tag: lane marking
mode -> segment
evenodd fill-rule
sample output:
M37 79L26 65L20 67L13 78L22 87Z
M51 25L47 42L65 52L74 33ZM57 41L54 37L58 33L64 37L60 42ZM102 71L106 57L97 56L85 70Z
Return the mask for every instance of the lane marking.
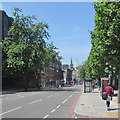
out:
M52 96L52 95L49 96L45 98L53 97Z
M43 119L47 118L49 115L46 115Z
M32 104L40 101L43 99L39 99L39 100L34 101L28 104Z
M75 119L79 118L75 116Z
M51 113L55 112L55 110L54 108L51 112Z
M71 96L73 95L69 96L69 98L73 97Z
M75 92L75 94L78 93L80 92Z
M20 107L22 106L18 107L14 109L12 109L3 113L0 114L0 116L8 113L16 110L22 108Z
M59 108L61 106L59 105L56 107Z
M69 99L67 99L62 102L63 103L64 103Z

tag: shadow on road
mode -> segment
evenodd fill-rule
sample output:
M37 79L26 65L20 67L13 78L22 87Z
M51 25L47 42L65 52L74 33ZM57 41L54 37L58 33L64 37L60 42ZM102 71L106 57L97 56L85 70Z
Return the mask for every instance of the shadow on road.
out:
M70 87L68 88L64 87L62 88L55 88L45 89L47 88L43 89L35 89L37 88L33 89L29 89L26 91L24 89L20 90L12 90L2 91L2 95L7 94L15 94L20 92L39 92L50 91L48 92L57 91L77 91L79 89ZM72 89L71 90L71 88L72 88Z

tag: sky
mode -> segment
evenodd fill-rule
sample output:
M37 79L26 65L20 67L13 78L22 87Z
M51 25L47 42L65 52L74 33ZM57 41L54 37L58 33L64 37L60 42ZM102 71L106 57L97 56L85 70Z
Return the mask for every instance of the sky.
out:
M49 27L48 31L51 37L50 38L47 42L52 42L53 40L53 44L57 47L60 54L64 59L62 60L62 64L70 64L71 59L71 57L75 68L76 65L77 67L76 59L77 57L79 64L87 60L91 47L91 43L90 34L88 30L93 31L94 29L94 21L95 13L93 5L93 2L2 2L2 9L6 12L8 16L12 17L13 8L16 7L18 7L22 9L22 13L26 16L27 15L35 15L37 19L37 22L44 22L48 23Z

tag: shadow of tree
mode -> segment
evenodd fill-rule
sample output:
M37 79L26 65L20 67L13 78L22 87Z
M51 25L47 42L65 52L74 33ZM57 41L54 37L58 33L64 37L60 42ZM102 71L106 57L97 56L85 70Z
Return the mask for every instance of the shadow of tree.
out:
M120 110L120 108L112 108L109 110Z

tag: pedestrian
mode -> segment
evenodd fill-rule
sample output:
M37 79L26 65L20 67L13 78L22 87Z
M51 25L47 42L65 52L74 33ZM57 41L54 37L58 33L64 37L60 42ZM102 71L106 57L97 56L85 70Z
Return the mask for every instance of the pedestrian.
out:
M92 90L94 91L95 86L93 82L92 85Z
M107 95L106 106L107 104L107 110L110 111L110 102L112 99L112 97L114 93L114 91L112 87L110 87L110 83L107 84L109 85L105 87L105 91Z
M57 84L57 88L59 88L59 84Z

